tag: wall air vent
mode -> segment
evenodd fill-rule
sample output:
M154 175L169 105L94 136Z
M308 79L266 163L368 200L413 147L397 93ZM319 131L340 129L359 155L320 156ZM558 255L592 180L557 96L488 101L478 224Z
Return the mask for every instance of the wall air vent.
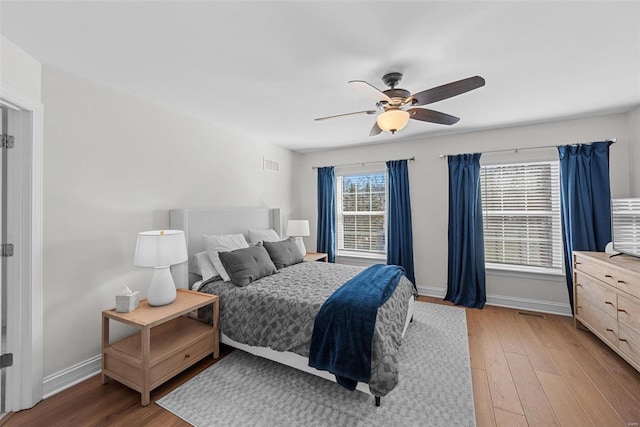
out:
M263 170L274 172L279 172L279 162L275 160L271 160L266 158L263 158Z

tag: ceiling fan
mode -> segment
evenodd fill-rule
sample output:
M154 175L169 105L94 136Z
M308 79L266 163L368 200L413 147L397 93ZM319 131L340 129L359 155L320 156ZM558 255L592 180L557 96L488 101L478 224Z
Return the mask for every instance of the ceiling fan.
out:
M452 125L458 122L460 118L440 112L424 108L415 108L416 106L429 104L465 93L485 85L485 80L479 76L475 76L446 84L419 92L412 95L409 91L396 87L402 78L402 73L393 72L383 75L382 80L390 89L381 91L365 81L355 80L347 82L356 90L376 102L377 110L368 110L317 118L314 121L319 121L333 118L363 114L372 115L382 111L377 117L369 136L379 135L382 131L387 131L393 134L407 125L409 119L447 125Z

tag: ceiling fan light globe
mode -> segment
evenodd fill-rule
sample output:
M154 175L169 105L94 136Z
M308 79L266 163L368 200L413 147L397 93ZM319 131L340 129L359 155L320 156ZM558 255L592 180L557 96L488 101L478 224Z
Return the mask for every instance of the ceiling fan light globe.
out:
M403 129L407 124L409 120L410 116L408 112L403 110L389 110L384 112L377 116L376 121L379 127L384 131L391 132L392 134L399 130Z

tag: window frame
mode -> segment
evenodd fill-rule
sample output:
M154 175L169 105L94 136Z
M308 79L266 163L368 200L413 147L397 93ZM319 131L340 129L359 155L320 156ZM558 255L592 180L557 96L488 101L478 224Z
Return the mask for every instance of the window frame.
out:
M523 264L513 264L485 261L485 269L494 271L495 273L503 272L503 274L516 273L556 276L564 276L564 266L562 232L561 218L560 197L559 160L523 160L525 161L485 164L481 165L480 180L481 192L484 196L486 192L486 183L483 177L483 173L487 168L517 166L547 164L551 165L551 170L554 175L551 180L549 189L551 193L551 211L546 214L535 213L532 215L527 215L525 210L512 210L512 212L518 212L517 216L521 217L542 216L550 218L552 225L551 249L549 252L552 259L552 266L539 266ZM486 238L486 223L487 217L490 217L488 208L482 200L483 226L483 232ZM501 211L494 211L494 215L501 216L495 213ZM486 253L486 239L485 240L485 255ZM557 188L552 188L555 184ZM503 211L509 211L505 209Z
M375 259L386 260L387 253L388 197L388 175L385 167L365 170L353 170L343 171L335 174L336 180L336 255L340 257ZM342 209L343 203L343 177L362 176L364 175L383 175L385 180L384 197L384 211L366 211L370 217L374 213L382 213L383 217L384 247L384 251L349 249L344 249L344 222L343 217L344 213ZM349 211L355 214L359 211ZM370 190L369 194L373 193Z

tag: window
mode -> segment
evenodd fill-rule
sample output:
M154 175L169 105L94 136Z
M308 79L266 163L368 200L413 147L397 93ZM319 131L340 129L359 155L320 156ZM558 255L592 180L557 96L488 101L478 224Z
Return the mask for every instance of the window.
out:
M490 268L558 274L562 272L562 247L560 219L559 172L559 161L498 165L481 166L481 183L486 266Z
M386 172L381 172L354 175L336 176L336 193L337 251L338 255L345 255L378 256L386 253Z

